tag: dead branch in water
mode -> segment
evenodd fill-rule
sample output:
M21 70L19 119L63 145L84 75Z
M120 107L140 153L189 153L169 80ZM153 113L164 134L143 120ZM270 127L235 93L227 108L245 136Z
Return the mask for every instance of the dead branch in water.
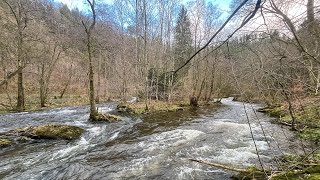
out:
M250 173L250 171L246 169L241 169L237 168L224 165L214 163L202 160L193 159L189 159L190 161L197 162L199 163L208 165L216 167L221 168L228 170L239 172Z

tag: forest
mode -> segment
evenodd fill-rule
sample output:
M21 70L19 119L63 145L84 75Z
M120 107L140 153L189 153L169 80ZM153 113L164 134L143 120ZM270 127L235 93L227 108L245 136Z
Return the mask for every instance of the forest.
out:
M287 128L288 132L296 134L294 140L302 141L303 157L298 152L293 160L287 157L281 160L296 165L285 168L290 175L266 170L261 162L250 120L256 113L248 112L244 109L260 165L258 169L240 170L245 175L250 174L271 178L307 178L306 174L311 174L310 179L319 177L320 144L320 0L232 0L228 2L209 0L115 0L111 1L97 0L78 0L80 5L72 6L53 0L0 0L0 114L49 111L60 108L89 105L89 119L99 121L104 118L112 122L122 118L119 114L114 115L101 113L102 104L116 102L118 111L133 114L146 114L146 118L153 112L183 111L190 106L196 106L201 112L210 105L216 106L230 97L252 110L256 103L264 106L256 108L258 112L276 118L276 125ZM31 138L41 130L34 127L24 137ZM0 129L0 142L4 141L1 132L5 130L12 130L6 121L3 121L5 129ZM207 161L193 160L197 163L211 165ZM23 134L26 130L18 130L10 134ZM80 135L83 130L75 129L71 132ZM7 176L0 171L0 179ZM171 118L168 114L161 118ZM266 138L265 130L261 128ZM181 123L173 126L180 127ZM208 177L197 176L201 179ZM261 125L258 117L257 123Z

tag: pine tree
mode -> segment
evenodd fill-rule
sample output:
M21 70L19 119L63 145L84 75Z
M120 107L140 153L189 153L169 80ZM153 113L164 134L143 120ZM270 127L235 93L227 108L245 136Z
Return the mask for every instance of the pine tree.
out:
M190 29L190 21L187 14L187 10L183 6L180 11L175 29L174 40L174 58L175 56L174 63L174 68L176 69L180 67L186 62L190 55L192 51L192 37ZM186 68L182 70L180 74L183 75L187 72L187 67L184 67Z

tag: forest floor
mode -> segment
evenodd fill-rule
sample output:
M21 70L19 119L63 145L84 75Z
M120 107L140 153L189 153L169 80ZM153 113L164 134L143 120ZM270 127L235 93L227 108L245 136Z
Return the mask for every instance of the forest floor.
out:
M289 107L288 103L285 102L266 107L260 110L269 114L270 116L277 117L276 122L277 123L290 126L292 121L292 119L294 118L296 122L295 125L295 129L297 130L298 134L302 139L309 140L317 144L320 144L320 96L315 96L313 97L302 98L292 101L291 100L293 115L293 118L290 115Z
M77 95L67 95L62 98L58 96L52 96L48 97L47 102L45 107L41 107L40 104L40 99L38 95L28 95L25 100L25 111L33 111L57 108L69 106L72 106L89 105L87 96ZM16 107L15 101L15 97L13 96L12 95L10 99L6 94L0 94L0 114L8 113L11 112L15 112L15 105Z

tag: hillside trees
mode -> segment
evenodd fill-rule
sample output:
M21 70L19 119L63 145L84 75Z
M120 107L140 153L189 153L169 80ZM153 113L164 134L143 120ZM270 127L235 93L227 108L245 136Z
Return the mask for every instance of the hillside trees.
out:
M40 24L45 24L45 27L41 27L41 25L37 25L39 34L37 38L41 40L38 43L40 47L38 50L41 54L37 59L39 60L36 62L38 73L37 71L38 77L39 86L40 102L40 106L45 108L49 92L52 75L55 69L58 62L62 57L68 46L65 40L67 38L65 33L60 28L63 22L57 20L57 14L55 10L51 4L46 4L45 3L43 7L39 2L38 6L40 11L38 17Z
M4 0L4 2L8 7L10 15L14 20L13 22L10 20L7 21L8 25L7 27L14 32L13 38L15 41L10 47L11 51L15 57L16 65L16 70L18 78L17 85L17 100L16 111L23 111L25 108L25 98L24 85L23 70L28 62L26 38L27 38L26 32L30 19L31 6L31 2L26 0L19 0L15 1L9 0Z
M248 15L247 8L253 9L253 4L257 1L248 1L243 11L233 16L234 24L221 31L216 27L222 22L221 12L215 5L199 0L191 2L184 8L178 1L170 0L134 0L116 1L112 4L95 3L96 24L91 28L94 21L92 7L87 3L89 10L85 13L75 9L69 9L66 5L52 4L47 1L35 1L25 0L15 1L1 1L1 15L0 54L3 80L0 82L2 94L7 101L1 103L9 107L13 90L17 88L20 109L25 85L26 97L36 97L40 106L50 105L50 96L63 97L74 94L92 100L119 99L126 100L132 96L138 96L143 99L169 100L180 99L192 96L208 101L214 97L231 95L238 92L234 78L234 74L240 81L241 88L247 97L253 97L257 93L267 99L273 99L282 94L278 80L282 83L291 100L295 97L291 88L303 84L303 90L308 93L319 94L319 35L319 25L316 6L312 0L305 1L306 10L298 19L291 16L285 5L297 4L296 0L282 2L274 0L266 1L256 23L251 23L227 42L223 41L238 22ZM193 61L176 74L171 73L185 64L194 51L198 51L216 32L220 33L197 55ZM18 13L21 6L21 18L16 20L14 13ZM86 89L94 90L93 97ZM233 1L233 6L239 5L239 1ZM27 99L27 105L32 102ZM264 17L265 21L258 20Z

